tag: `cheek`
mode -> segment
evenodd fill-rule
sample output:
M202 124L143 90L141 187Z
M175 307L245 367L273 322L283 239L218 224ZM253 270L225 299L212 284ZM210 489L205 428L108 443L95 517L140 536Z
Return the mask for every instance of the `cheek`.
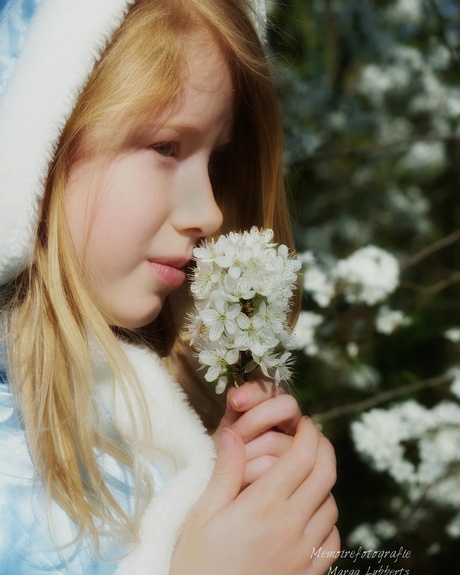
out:
M169 188L166 184L150 166L145 157L150 158L150 152L146 154L140 153L126 161L112 167L102 180L98 181L98 187L93 199L91 209L92 216L90 235L101 236L110 236L118 243L125 241L136 241L148 240L159 228L166 217L168 206L168 198L161 190Z
M161 227L164 220L161 205L156 205L151 202L147 203L140 198L130 198L130 194L117 194L116 189L106 197L105 203L99 205L92 213L87 230L87 240L86 245L88 252L101 257L111 257L121 262L134 256L144 256L149 245Z
M141 261L151 256L150 250L154 238L168 219L171 199L171 193L166 193L172 189L170 175L152 167L151 152L140 151L136 154L124 155L120 159L97 166L89 162L78 167L70 176L66 192L66 209L71 236L84 268L97 281L98 276L104 281L131 271Z
M66 192L66 212L71 236L80 257L100 252L101 257L107 250L113 255L113 251L119 251L118 255L122 256L122 246L129 247L132 243L140 240L141 235L147 236L154 228L162 205L148 197L146 186L140 186L128 178L124 177L120 170L112 170L108 173L96 173L91 176L76 177L69 180Z

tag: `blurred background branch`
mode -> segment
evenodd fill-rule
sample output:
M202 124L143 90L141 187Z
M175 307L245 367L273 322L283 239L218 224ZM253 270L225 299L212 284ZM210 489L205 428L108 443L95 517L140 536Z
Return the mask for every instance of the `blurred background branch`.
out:
M334 408L326 412L313 415L312 418L315 423L320 424L341 417L359 413L385 403L406 395L416 393L424 389L437 386L451 382L452 378L445 374L444 375L426 380L404 385L390 391L382 392L371 398L357 402Z

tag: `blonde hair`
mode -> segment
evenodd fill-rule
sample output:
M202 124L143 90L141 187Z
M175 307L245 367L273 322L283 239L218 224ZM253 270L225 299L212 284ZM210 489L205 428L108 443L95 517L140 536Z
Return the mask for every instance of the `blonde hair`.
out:
M206 30L218 44L230 67L238 100L233 139L227 150L216 158L213 184L217 200L224 214L224 232L231 229L244 229L254 225L273 228L278 241L292 245L289 218L283 186L281 155L282 140L277 98L262 45L248 17L249 7L244 0L139 0L134 5L95 68L64 130L49 173L32 266L14 281L15 295L8 314L8 362L12 383L26 427L31 454L50 499L55 499L75 522L80 533L90 534L97 544L101 525L127 540L135 538L143 506L151 495L151 486L141 463L149 455L152 444L150 425L134 370L120 350L119 336L101 314L83 275L65 224L64 196L69 169L78 159L81 144L88 132L96 129L104 136L105 126L109 126L107 135L164 108L180 93L187 73L184 55L187 42L197 30ZM214 426L219 412L193 369L190 352L180 336L173 306L166 305L155 324L133 333L123 333L122 337L143 341L157 350L177 376L208 427ZM95 408L92 366L88 340L89 334L105 355L132 415L133 437L123 438L101 424ZM95 447L134 469L137 479L137 510L131 518L121 508L104 482L94 452Z

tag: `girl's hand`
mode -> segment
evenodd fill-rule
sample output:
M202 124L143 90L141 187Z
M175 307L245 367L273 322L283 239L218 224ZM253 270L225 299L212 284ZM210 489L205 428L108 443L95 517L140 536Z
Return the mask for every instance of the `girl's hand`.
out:
M297 425L301 417L300 409L295 399L280 388L276 388L272 380L260 379L245 383L238 388L230 387L227 397L227 411L213 436L217 446L223 430L230 427L237 430L245 445L246 450L247 464L243 483L243 487L251 483L268 471L276 460L290 448Z
M243 440L236 429L222 430L215 469L207 488L192 510L187 520L172 559L170 575L293 575L322 575L334 561L332 557L341 547L336 525L337 509L330 492L335 480L335 456L332 446L315 428L311 420L301 417L290 447L273 464L269 470L241 492L246 464L246 456Z

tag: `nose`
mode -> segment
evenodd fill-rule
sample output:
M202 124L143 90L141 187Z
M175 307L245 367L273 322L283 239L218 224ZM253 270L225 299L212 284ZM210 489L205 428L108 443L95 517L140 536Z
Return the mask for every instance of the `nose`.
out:
M223 215L215 199L209 175L207 162L202 162L202 166L195 166L194 168L184 172L177 183L178 185L175 211L174 212L174 225L178 230L189 233L197 238L210 236L221 227L223 220Z

